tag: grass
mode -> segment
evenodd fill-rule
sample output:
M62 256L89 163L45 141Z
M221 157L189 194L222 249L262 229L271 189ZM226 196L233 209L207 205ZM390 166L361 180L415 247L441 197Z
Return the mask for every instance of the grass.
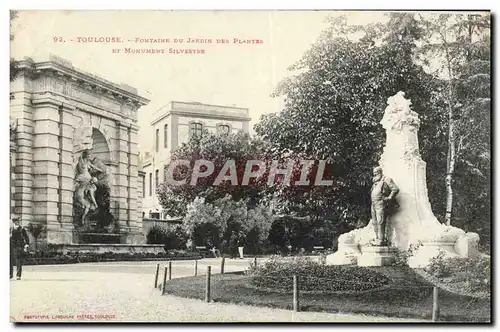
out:
M300 293L300 303L301 311L310 311L340 313L353 313L406 318L431 319L432 307L432 286L420 276L408 268L396 267L382 267L373 269L391 279L391 283L382 289L367 291L359 293L315 294ZM211 290L213 302L221 302L287 309L292 310L292 294L272 292L256 289L249 285L251 276L239 274L212 275ZM441 290L439 294L440 316L440 321L481 322L490 322L490 299L480 299L454 294ZM206 276L171 279L166 285L166 293L187 298L204 299L205 293Z

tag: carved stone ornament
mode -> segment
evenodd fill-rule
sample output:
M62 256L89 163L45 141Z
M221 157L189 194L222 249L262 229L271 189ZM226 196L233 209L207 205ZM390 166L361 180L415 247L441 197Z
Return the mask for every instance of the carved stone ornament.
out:
M380 122L384 129L389 130L396 130L400 131L405 124L408 125L414 129L418 129L420 122L419 118L417 113L411 110L411 101L404 98L405 93L400 91L395 95L391 97L387 100L388 105L385 110L384 116Z

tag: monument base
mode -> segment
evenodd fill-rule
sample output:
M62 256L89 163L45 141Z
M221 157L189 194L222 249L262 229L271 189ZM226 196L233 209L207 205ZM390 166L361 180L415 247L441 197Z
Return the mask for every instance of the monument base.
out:
M327 265L355 265L357 261L357 257L361 254L358 244L345 244L341 243L338 249L334 254L327 255L326 260Z
M357 257L357 262L358 266L389 266L393 264L395 260L397 249L393 247L381 246L367 246L361 248L361 255Z

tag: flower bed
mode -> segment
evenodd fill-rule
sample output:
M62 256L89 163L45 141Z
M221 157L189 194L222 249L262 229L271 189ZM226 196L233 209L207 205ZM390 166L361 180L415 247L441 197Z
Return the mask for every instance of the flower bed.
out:
M272 290L278 292L291 292L293 289L293 274L299 278L301 291L310 292L357 292L375 289L388 285L390 281L387 277L371 269L361 267L331 266L318 263L304 257L296 257L291 259L287 259L277 256L273 256L269 261L260 266L256 267L252 266L249 271L250 278L250 285L263 290Z
M156 254L148 253L114 253L110 252L104 253L81 253L77 252L66 254L55 252L46 253L28 254L24 259L24 265L42 265L65 264L85 263L94 262L123 261L134 261L185 260L202 259L203 257L198 253L181 251L177 250L169 252Z

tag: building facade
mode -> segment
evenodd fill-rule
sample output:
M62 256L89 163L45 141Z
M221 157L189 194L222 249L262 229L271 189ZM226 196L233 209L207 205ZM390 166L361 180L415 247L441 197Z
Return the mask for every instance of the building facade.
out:
M249 109L230 106L211 105L194 102L185 102L174 101L155 112L149 129L153 131L154 138L153 142L154 146L145 151L142 161L142 169L144 178L143 195L143 205L144 217L155 219L165 219L169 217L163 213L156 194L156 188L164 179L165 166L168 165L172 152L188 141L191 136L198 134L205 130L214 133L219 131L235 133L239 131L249 133Z
M50 244L80 244L81 234L74 216L75 167L83 150L90 150L106 171L109 188L109 208L118 225L113 234L121 244L141 244L145 239L142 230L142 213L139 209L142 198L142 178L138 173L138 138L137 113L140 107L145 105L150 101L139 96L136 89L124 84L116 84L73 67L72 62L51 55L48 62L19 61L19 76L11 84L10 116L11 120L11 139L15 148L11 156L12 183L11 188L11 212L20 215L23 225L42 224L47 227L43 242Z

